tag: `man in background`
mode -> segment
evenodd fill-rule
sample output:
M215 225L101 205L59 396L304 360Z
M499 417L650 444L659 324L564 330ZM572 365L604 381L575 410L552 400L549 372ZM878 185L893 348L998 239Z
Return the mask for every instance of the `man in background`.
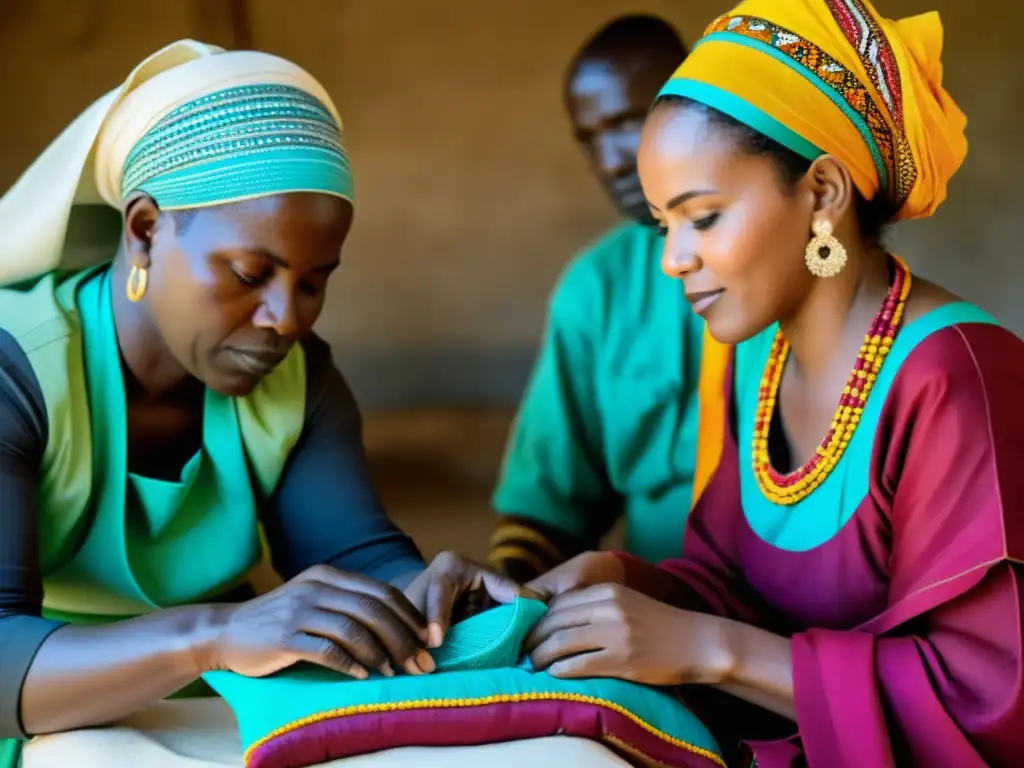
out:
M695 495L700 405L697 395L701 371L704 324L690 309L681 284L660 272L662 242L643 195L637 171L637 154L643 121L660 88L687 55L684 43L668 23L652 16L630 15L612 21L592 36L574 56L565 81L565 102L575 139L588 156L597 177L626 219L576 256L565 269L549 301L547 324L539 355L510 436L500 477L492 502L499 517L491 543L491 564L513 578L526 581L580 552L596 548L619 519L625 517L625 549L651 562L680 554L685 521ZM706 466L697 481L697 494L709 471Z

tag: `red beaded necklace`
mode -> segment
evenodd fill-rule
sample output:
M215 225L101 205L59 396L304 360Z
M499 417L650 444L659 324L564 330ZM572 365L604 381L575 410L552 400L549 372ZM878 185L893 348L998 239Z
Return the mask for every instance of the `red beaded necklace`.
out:
M752 456L754 474L761 490L771 502L781 505L792 505L806 497L825 480L842 456L860 420L864 405L901 324L905 303L911 287L911 275L904 261L893 255L895 275L887 295L866 336L830 427L813 456L802 466L791 472L783 474L772 468L768 449L768 438L781 378L790 349L780 329L775 336L762 377L756 412Z

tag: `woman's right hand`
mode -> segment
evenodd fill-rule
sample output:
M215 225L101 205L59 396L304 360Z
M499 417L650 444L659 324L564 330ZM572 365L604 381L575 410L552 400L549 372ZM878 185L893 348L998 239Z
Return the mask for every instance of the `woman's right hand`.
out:
M524 585L546 602L565 593L604 583L625 584L625 565L614 553L606 551L593 551L580 554Z
M366 679L370 668L390 677L396 664L411 674L421 674L433 671L435 664L425 648L427 637L425 620L399 589L360 575L339 571L328 566L314 566L271 592L241 604L220 607L209 668L227 670L251 677L264 677L301 661L311 662L358 679Z

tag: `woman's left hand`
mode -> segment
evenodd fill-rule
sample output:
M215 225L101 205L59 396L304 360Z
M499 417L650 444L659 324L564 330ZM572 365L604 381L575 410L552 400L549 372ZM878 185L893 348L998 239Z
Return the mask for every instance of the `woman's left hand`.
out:
M537 597L534 593L509 578L453 552L441 552L431 563L405 590L405 595L427 620L428 647L439 647L453 620L457 605L463 605L463 613L471 613L484 607L489 603L510 603L516 597Z
M556 597L549 605L549 611L534 629L525 646L534 667L561 678L610 677L651 685L672 686L687 683L718 684L726 678L731 662L724 642L725 628L723 620L713 616L680 610L618 584L602 584Z

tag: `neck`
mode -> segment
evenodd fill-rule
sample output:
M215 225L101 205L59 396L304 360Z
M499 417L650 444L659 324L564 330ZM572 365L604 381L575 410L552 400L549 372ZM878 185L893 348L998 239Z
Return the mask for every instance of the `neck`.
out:
M793 314L780 322L780 327L790 346L790 357L802 378L826 377L834 369L846 375L889 288L889 273L888 260L884 251L877 248L848 249L848 265L838 276L816 280L808 296Z
M135 392L148 399L189 397L197 387L200 392L203 387L171 354L160 332L143 302L135 303L129 300L125 290L131 267L128 257L123 252L118 254L111 268L110 288L115 328L123 366L126 393Z

